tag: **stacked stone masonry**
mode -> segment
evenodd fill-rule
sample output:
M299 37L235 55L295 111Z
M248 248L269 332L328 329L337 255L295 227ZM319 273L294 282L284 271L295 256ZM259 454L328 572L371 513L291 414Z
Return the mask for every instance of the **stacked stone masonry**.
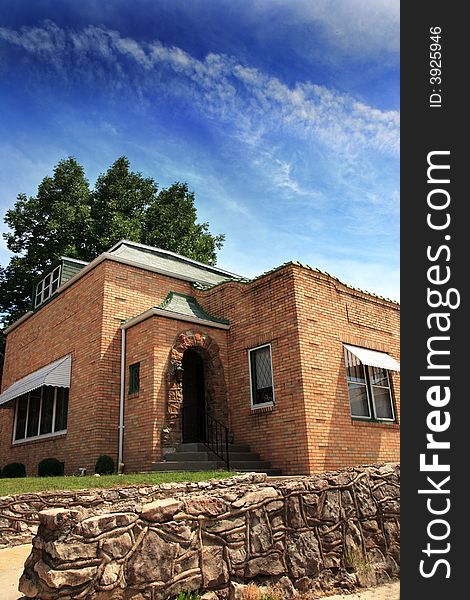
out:
M113 512L103 512L91 506L49 509L39 513L40 525L20 583L20 590L26 597L47 598L66 598L162 600L173 597L182 591L198 591L206 597L236 600L249 582L277 585L284 597L293 596L296 590L329 593L335 589L350 590L366 583L384 582L399 575L399 465L385 465L353 468L308 477L269 479L263 474L253 474L221 481L166 487L167 497L156 499L155 491L148 495L140 494L130 502L113 505Z
M165 483L153 485L133 486L108 489L89 489L65 491L42 492L7 496L0 497L0 548L15 546L31 542L38 529L40 512L46 510L54 508L72 509L78 507L91 509L95 512L109 512L113 509L124 511L130 510L136 505L147 503L157 499L162 499L177 494L194 492L199 489L210 490L217 490L226 486L225 480L214 479L209 481L200 483L189 482L171 483ZM260 475L247 473L233 477L229 480L242 484L259 482Z

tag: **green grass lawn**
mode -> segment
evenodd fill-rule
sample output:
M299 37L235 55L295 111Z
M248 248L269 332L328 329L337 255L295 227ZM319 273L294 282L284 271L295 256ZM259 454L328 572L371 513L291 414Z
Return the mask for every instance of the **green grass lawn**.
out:
M203 481L214 478L224 478L232 476L235 472L219 471L206 471L202 472L174 472L134 473L119 475L107 475L99 477L91 476L68 476L46 477L0 478L0 496L45 491L107 488L142 485L152 485L161 483L180 482L194 482Z

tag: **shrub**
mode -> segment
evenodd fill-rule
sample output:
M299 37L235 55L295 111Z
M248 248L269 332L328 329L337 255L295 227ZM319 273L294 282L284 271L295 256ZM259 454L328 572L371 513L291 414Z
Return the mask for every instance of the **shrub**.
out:
M26 466L22 463L9 463L3 468L2 477L7 478L17 478L26 476Z
M175 600L199 600L202 598L201 597L198 592L195 592L191 591L189 592L180 592L175 598Z
M51 476L60 476L64 474L64 463L54 458L47 458L38 463L38 474L40 477Z
M114 461L110 456L102 454L97 460L95 466L95 473L102 475L112 474L115 470L115 466Z

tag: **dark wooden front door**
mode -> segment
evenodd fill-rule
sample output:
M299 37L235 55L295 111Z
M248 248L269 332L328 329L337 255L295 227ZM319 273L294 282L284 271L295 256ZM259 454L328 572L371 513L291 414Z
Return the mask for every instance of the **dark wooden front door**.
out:
M184 370L183 375L183 428L183 442L201 442L205 440L204 425L205 403L205 393L204 364L200 355L195 350L189 349L184 352L182 364Z

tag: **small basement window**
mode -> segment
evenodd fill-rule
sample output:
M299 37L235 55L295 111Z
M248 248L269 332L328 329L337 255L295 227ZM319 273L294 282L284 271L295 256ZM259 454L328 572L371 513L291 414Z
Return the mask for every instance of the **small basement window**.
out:
M17 398L14 427L14 441L17 442L25 440L51 436L60 433L65 433L67 429L68 397L69 388L50 386L42 386L23 395Z
M140 363L135 363L129 366L129 386L128 390L129 394L136 393L140 390Z
M250 379L251 385L251 402L253 407L272 406L274 403L274 391L272 369L271 344L266 345L255 348L249 350Z

